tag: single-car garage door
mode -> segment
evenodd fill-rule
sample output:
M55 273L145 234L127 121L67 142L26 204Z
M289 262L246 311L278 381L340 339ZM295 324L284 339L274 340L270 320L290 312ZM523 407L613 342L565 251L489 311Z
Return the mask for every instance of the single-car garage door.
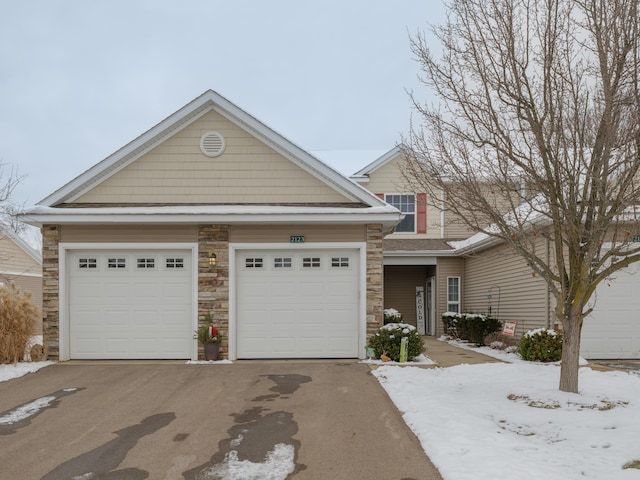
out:
M588 359L635 359L640 358L640 295L640 263L635 263L624 269L614 274L615 279L611 281L605 280L597 287L595 297L595 310L584 320L581 342L581 355Z
M359 250L339 250L286 250L280 251L258 250L239 250L236 255L237 295L237 358L358 358L359 292Z
M174 359L191 358L193 342L192 313L192 267L190 250L103 250L69 251L67 263L69 283L69 334L70 358L75 359Z

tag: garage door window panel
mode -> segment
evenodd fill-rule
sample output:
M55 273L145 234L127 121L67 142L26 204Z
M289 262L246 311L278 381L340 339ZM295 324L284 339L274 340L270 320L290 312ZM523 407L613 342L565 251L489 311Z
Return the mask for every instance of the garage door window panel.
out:
M82 270L97 269L98 265L98 263L97 258L96 258L82 257L84 258L79 258L78 263L78 268Z
M321 261L320 257L305 257L303 258L303 262L302 264L303 268L320 268L321 266Z
M274 268L279 269L289 269L293 266L291 257L275 257L274 260Z
M245 268L250 269L260 269L264 267L264 263L263 258L259 257L251 257L245 259Z
M348 268L350 263L349 258L350 257L332 257L331 264L332 268Z
M155 269L155 258L138 258L137 261L137 268L142 270L145 269Z
M166 269L183 269L184 267L184 258L176 258L172 257L170 258L166 258L165 265Z
M127 258L117 257L111 257L107 259L107 269L111 270L115 269L116 270L121 270L126 269L127 264L126 259Z

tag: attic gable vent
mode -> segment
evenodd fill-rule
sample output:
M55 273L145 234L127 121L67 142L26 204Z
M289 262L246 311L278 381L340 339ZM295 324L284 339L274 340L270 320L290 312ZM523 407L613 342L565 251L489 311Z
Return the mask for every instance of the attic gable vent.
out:
M224 152L226 144L223 136L219 133L215 131L208 131L203 134L200 140L200 148L203 154L209 157L215 157L219 156Z

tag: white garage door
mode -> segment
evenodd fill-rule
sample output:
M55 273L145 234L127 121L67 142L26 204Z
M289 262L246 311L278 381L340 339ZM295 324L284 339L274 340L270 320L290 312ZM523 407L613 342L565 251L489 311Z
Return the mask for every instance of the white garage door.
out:
M237 253L237 358L358 358L359 250L346 250L254 251L242 250Z
M581 355L588 359L636 359L640 357L640 263L635 263L623 270L614 274L616 280L603 282L597 287L595 309L593 313L584 320L581 342Z
M84 251L71 251L68 256L67 268L69 279L69 330L70 358L75 359L175 359L191 358L193 341L192 322L192 277L191 250L156 250L98 251L88 250Z

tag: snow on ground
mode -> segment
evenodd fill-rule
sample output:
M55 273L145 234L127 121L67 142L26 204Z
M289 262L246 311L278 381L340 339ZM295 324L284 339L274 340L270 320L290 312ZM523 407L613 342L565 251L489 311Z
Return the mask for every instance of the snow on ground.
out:
M492 348L488 346L478 346L459 339L450 339L450 337L443 336L438 339L441 341L445 341L451 345L464 349L477 352L509 363L521 363L528 364L532 362L524 360L516 353ZM580 356L579 365L587 365L590 363L585 359ZM559 364L559 361L553 364Z
M295 469L295 450L293 446L280 443L276 445L273 450L268 453L264 461L265 462L255 463L248 460L239 460L237 453L234 449L226 455L224 461L220 464L214 466L203 472L199 478L215 480L217 479L234 480L282 480L287 478Z
M610 480L640 478L640 470L623 468L626 464L640 460L638 437L640 430L640 377L622 372L599 372L586 368L580 368L580 395L558 391L560 369L557 365L524 363L493 363L430 369L407 367L381 366L373 372L403 415L406 422L419 438L425 451L446 480L492 480L501 478L536 479L605 479Z
M423 365L434 365L438 364L423 354L422 354L417 357L416 356L412 362L401 363L392 361L390 362L383 362L382 360L378 359L369 358L361 361L361 363L371 364L378 365L401 365L408 366L416 364Z
M53 364L55 362L48 361L43 362L20 362L16 364L4 364L0 365L0 382L9 380L23 376L29 373L35 372L42 368Z

